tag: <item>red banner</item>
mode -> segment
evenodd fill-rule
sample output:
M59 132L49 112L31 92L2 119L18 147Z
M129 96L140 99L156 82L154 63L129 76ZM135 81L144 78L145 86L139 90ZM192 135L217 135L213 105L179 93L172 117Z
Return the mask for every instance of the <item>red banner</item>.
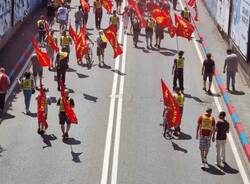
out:
M48 124L46 119L45 117L46 109L44 109L48 107L46 107L47 105L47 100L45 95L44 90L42 86L41 84L39 96L37 98L37 111L38 123L42 124L45 128L46 129L48 128Z
M143 15L141 13L135 1L133 0L128 0L128 2L130 6L135 12L137 17L139 18L140 22L140 27L143 28L141 27L146 27L146 20L145 20Z
M193 37L191 36L194 31L195 31L195 27L188 21L184 19L176 14L175 13L175 17L176 31L176 35L179 36L186 38L190 40Z
M156 4L155 3L152 7L152 9L150 13L151 13L151 15L155 20L158 25L164 28L167 27L169 27L173 25L172 19L168 11L166 10L167 11L162 11L160 7Z
M50 33L47 26L46 27L47 41L50 47L57 52L59 52L59 48L56 42L55 41L55 40Z
M111 45L114 51L114 58L118 57L117 56L122 54L123 52L120 46L116 37L116 34L117 30L115 25L111 24L108 28L104 30L104 33L106 37Z
M77 37L75 44L76 56L78 61L81 60L82 60L83 56L87 54L88 53L88 49L86 41L86 26L83 26L80 33Z
M69 101L67 99L65 92L65 87L62 82L60 82L61 94L61 98L65 111L66 114L68 119L70 122L70 123L74 124L78 124L78 120L71 106L70 105Z
M46 52L41 51L36 40L34 36L32 36L32 44L37 56L38 61L39 61L41 66L44 67L50 66L50 58Z
M187 4L191 7L194 7L196 3L196 0L189 0Z
M106 9L108 13L112 13L113 4L112 3L110 0L102 0L102 6Z
M167 120L169 127L176 127L180 124L181 118L180 109L175 97L173 96L162 79L161 78L161 82L163 97L164 104L167 108Z
M82 8L85 12L89 12L90 11L90 7L89 3L85 0L80 0L80 5L81 3Z
M176 28L173 24L173 26L168 27L168 32L171 38L173 38L175 36L176 32Z
M69 34L70 36L74 42L75 43L76 43L77 37L77 35L75 31L71 25L70 23L69 28Z

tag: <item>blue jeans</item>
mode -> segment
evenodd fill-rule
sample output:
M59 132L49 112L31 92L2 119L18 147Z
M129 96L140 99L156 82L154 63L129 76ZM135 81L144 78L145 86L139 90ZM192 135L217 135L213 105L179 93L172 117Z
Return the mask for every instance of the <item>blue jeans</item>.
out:
M23 90L24 97L25 103L25 109L28 110L29 110L32 93L32 90Z
M235 90L235 80L236 72L232 71L227 71L227 80L226 81L228 90L230 86L230 80L232 80L232 89Z

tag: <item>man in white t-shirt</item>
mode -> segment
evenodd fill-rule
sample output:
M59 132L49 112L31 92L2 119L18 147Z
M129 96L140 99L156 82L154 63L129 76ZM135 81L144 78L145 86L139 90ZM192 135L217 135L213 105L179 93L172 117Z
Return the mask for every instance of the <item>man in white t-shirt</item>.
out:
M64 4L58 9L57 14L57 19L60 25L60 32L64 31L66 28L68 20L68 13L69 13L67 8L66 8Z

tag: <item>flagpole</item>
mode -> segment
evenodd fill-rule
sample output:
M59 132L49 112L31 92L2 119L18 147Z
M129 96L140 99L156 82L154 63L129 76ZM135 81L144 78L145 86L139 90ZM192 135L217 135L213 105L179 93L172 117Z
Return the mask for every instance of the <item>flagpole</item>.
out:
M179 47L178 40L178 36L176 36L176 40L177 50L179 53Z

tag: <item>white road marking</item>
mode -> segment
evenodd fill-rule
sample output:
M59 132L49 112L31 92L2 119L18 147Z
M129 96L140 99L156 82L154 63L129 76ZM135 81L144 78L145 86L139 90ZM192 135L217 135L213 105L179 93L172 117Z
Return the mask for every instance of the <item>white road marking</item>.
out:
M112 138L113 126L114 122L115 106L115 102L116 98L111 98L110 102L109 115L107 131L106 138L104 154L103 166L102 171L102 175L100 184L107 184L108 178L109 165L111 146ZM118 80L118 73L114 72L113 84L112 89L111 97L112 97L116 96L116 92ZM120 21L119 31L119 35L118 42L120 43L122 39L123 27L123 23L124 22ZM119 68L119 63L120 57L119 55L116 59L115 64L115 70L118 70ZM123 5L124 7L124 4Z
M244 167L243 166L242 161L240 157L234 141L232 136L231 131L230 131L228 135L228 139L234 156L238 167L244 184L249 184L249 181ZM205 57L203 57L197 42L193 39L192 40L193 42L199 57L201 64L203 64L204 58ZM218 97L215 96L213 97L217 108L219 112L222 111L222 108L219 101ZM213 82L211 88L214 93L216 91L214 85L214 83ZM180 1L180 4L182 8L183 10L184 8L182 1Z
M117 182L118 163L119 159L119 154L120 136L121 127L122 113L123 94L124 88L124 83L125 77L123 74L120 79L119 93L118 93L120 98L118 100L117 116L116 123L116 130L114 148L113 163L112 167L111 184L116 184ZM125 33L124 37L123 48L122 65L121 72L124 73L125 73L125 67L127 47L127 36Z

